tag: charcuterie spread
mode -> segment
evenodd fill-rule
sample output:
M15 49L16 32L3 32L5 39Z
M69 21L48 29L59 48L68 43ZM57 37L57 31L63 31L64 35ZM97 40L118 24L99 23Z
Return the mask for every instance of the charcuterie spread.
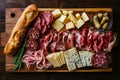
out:
M116 42L117 38L117 34L112 32L111 27L112 29L112 25L111 22L112 16L110 13L106 12L96 12L96 14L92 14L92 18L89 16L87 12L83 11L79 12L79 11L75 12L71 10L66 10L56 9L52 11L38 11L36 7L31 14L30 12L29 16L24 17L28 23L31 18L32 18L34 12L34 19L30 21L29 26L26 22L27 26L26 24L27 27L22 28L24 25L19 25L17 24L21 24L24 19L20 19L13 30L13 33L9 40L9 43L7 43L5 48L4 51L5 54L9 54L14 53L15 57L17 54L17 56L14 63L17 65L13 68L15 69L13 70L22 69L22 64L23 62L28 69L32 69L34 67L39 70L44 70L48 69L52 70L54 68L61 68L62 66L66 66L68 70L69 71L73 71L79 69L85 68L86 67L90 67L94 69L100 69L107 68L111 66L112 60L112 54L110 53ZM10 42L10 40L14 40L14 41L18 42L20 41L19 45L17 48L9 46L14 45L15 42ZM16 35L18 38L19 34L16 33L19 32L22 39L22 40L16 38ZM24 33L19 31L21 30L24 29ZM22 27L18 30L17 27L21 27L20 26ZM18 50L14 52L14 49ZM21 63L18 64L19 60ZM11 43L11 45L7 46Z

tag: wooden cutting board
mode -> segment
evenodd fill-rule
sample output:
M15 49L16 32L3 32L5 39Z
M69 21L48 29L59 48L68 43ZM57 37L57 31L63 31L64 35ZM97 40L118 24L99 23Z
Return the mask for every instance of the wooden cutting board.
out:
M13 28L15 25L17 21L21 15L24 9L25 8L7 8L6 11L6 23L5 32L1 33L1 46L5 46L5 44L6 44L9 37ZM25 66L20 70L14 71L13 68L14 66L13 61L15 57L10 56L6 56L5 66L6 72L70 72L68 71L66 66L64 66L60 68L54 68L47 70L49 69L45 70L38 70L35 68L34 68L30 70L27 69L26 66L22 65ZM77 12L82 13L83 11L87 12L91 19L93 17L91 16L97 12L106 11L104 12L112 13L112 9L110 8L68 8L63 10L71 10L77 13ZM112 67L110 67L106 69L100 69L86 68L78 69L72 72L110 72L112 71ZM48 10L52 11L56 9L54 8L39 8L39 11L43 11Z

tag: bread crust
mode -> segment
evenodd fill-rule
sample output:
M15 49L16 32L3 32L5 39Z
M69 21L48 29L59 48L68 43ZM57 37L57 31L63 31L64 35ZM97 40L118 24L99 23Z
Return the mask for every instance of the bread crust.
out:
M6 55L11 55L15 54L18 50L20 46L21 45L26 33L29 26L32 21L37 17L38 13L38 9L35 4L32 4L30 5L26 8L25 9L20 17L12 31L12 32L8 41L6 45L5 44L4 53Z

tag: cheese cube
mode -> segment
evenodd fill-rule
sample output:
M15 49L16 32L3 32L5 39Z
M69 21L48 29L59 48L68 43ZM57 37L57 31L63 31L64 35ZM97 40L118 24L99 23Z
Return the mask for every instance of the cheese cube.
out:
M65 15L61 15L59 19L62 23L66 24L69 20Z
M75 25L77 29L78 27L78 29L84 25L84 21L81 19L79 19L76 23Z
M69 10L71 11L66 12L69 14L73 14L73 11Z
M77 17L75 18L80 19L80 14L78 13L74 15Z
M52 24L54 25L52 25L55 30L56 28L57 33L58 32L64 27L64 24L58 19Z
M71 21L66 24L66 28L67 30L75 28L75 27L72 21Z
M62 13L67 16L68 15L68 11L64 10L62 10Z
M59 18L57 17L61 16L62 13L61 12L59 9L57 9L53 11L52 14L55 18Z
M85 23L86 22L90 19L89 18L85 12L83 12L81 17Z
M69 14L68 17L74 24L75 22L76 24L77 20L73 14Z

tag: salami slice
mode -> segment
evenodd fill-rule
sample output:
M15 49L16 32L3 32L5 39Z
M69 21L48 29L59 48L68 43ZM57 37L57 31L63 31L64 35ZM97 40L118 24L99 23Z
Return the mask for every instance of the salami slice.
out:
M38 30L39 29L32 27L34 28L31 28L28 32L28 37L34 39L38 39L40 34Z
M27 49L32 50L37 50L38 46L38 44L36 40L34 39L29 39L26 44Z
M93 67L98 68L107 68L110 64L112 59L110 55L105 53L95 53L92 57L92 61Z

